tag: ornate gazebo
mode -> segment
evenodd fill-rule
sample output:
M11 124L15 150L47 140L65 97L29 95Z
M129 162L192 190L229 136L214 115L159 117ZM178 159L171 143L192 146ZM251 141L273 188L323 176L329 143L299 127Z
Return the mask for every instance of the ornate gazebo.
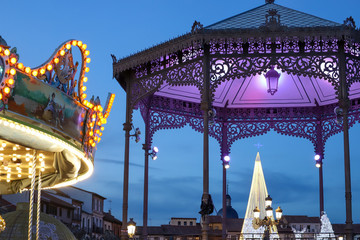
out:
M322 179L322 162L324 158L324 146L327 138L343 131L344 139L345 191L346 199L346 227L349 240L352 234L352 212L349 143L348 129L359 120L360 92L360 33L351 17L340 24L278 5L272 0L268 0L263 5L206 27L195 21L190 33L186 34L130 56L119 60L113 55L113 75L126 92L125 152L123 202L123 226L126 230L128 199L129 142L132 125L132 114L134 109L140 109L145 123L145 168L143 233L145 238L147 234L147 200L148 158L153 136L160 129L180 128L188 124L195 130L203 133L203 192L201 208L203 223L203 239L207 239L208 226L206 218L211 212L212 203L209 191L209 135L220 143L224 180L226 176L224 157L230 153L231 146L236 140L264 134L271 130L285 135L306 138L313 143L319 169L320 201L320 212L324 211ZM225 180L223 194L223 209L225 206ZM223 237L227 228L223 227Z

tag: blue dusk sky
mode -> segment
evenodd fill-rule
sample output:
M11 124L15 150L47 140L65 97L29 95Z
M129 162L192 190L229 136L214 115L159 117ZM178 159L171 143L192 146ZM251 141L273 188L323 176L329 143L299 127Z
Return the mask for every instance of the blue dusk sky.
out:
M104 211L111 207L113 215L122 221L123 166L124 154L124 138L123 124L125 120L125 94L123 90L112 76L112 60L109 54L115 54L118 59L178 36L189 32L194 21L199 21L205 26L264 4L265 0L231 0L225 1L203 0L193 0L171 1L167 0L111 1L59 1L2 1L2 23L1 34L10 46L17 47L21 62L26 66L35 67L46 61L57 47L63 42L70 39L81 40L88 45L91 59L87 93L91 95L99 96L104 104L108 91L116 94L115 102L95 157L95 171L91 177L75 186L106 196ZM260 155L268 190L276 208L279 204L286 215L298 215L319 216L318 172L313 159L314 152L312 144L308 140L285 136L271 132L265 135L235 142L232 147L231 160L231 167L228 171L229 194L232 198L232 204L241 218L245 215L255 158L258 150L253 144L261 143ZM155 134L153 143L160 148L158 160L150 161L149 178L149 225L167 224L171 217L194 217L199 220L199 214L202 191L202 135L185 126L183 129L160 131ZM326 152L324 162L324 184L325 210L333 223L345 223L345 193L342 134L338 134L327 141L325 148ZM351 15L360 27L360 0L276 0L275 3L340 23ZM141 140L138 144L131 140L129 199L128 216L134 218L138 225L142 225L144 157ZM360 224L360 149L358 145L360 134L360 123L350 129L350 146L353 204L353 221ZM217 211L221 208L222 178L222 168L220 160L219 146L214 139L210 139L210 191ZM134 111L134 125L144 131L144 125L139 112Z

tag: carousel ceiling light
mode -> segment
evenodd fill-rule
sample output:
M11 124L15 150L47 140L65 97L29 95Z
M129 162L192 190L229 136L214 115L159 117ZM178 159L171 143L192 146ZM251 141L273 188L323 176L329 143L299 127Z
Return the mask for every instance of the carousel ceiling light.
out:
M274 66L272 66L270 70L267 72L265 76L267 84L267 85L268 90L266 91L272 95L274 95L275 91L276 93L278 89L278 82L281 74L274 70Z

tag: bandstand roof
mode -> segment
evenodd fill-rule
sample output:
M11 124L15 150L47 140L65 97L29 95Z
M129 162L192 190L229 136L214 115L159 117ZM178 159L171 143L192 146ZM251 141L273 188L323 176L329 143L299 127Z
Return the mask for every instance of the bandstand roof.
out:
M250 128L254 120L267 122L266 128L258 131L254 128L239 134L228 132L233 138L228 141L229 146L236 139L265 133L271 128L281 128L271 123L284 119L288 121L307 121L313 128L321 118L324 124L333 124L332 128L321 141L325 141L330 136L342 130L334 119L334 109L338 107L340 97L352 100L350 112L355 114L360 108L360 32L356 27L352 18L348 18L341 24L285 7L268 1L268 3L205 27L196 21L192 27L191 32L119 60L113 55L113 75L125 90L130 82L129 103L132 108L149 109L153 112L162 113L163 119L155 123L150 136L159 129L184 126L170 120L165 123L166 114L202 119L203 115L201 103L206 103L211 98L211 106L217 114L215 121L219 124L227 122L237 123L238 132L242 131L241 123ZM272 96L268 91L265 75L273 66L280 75L277 91ZM315 133L294 133L293 128L275 129L291 135L309 138L314 143L319 140ZM198 131L202 131L202 125L187 119L190 125ZM215 127L209 132L221 142L221 135ZM210 92L209 96L204 94L205 90ZM355 123L353 117L350 126Z
M332 26L341 26L341 24L331 21L315 16L292 9L273 3L267 3L265 4L245 12L241 13L205 27L205 29L211 29L215 30L224 29L237 29L258 28L264 25L264 13L268 12L271 9L276 9L281 17L281 24L290 27L309 27Z

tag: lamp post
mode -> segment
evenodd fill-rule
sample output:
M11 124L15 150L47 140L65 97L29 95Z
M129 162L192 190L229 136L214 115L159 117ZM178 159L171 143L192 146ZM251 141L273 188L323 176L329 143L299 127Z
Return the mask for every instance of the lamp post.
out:
M130 220L127 225L127 230L129 238L132 239L135 233L136 227L136 222L133 221L133 218L130 218Z
M253 210L254 218L252 223L255 230L261 227L265 227L265 231L264 234L263 239L268 240L270 239L270 234L274 226L277 226L282 218L282 210L279 206L275 211L276 215L275 214L276 220L273 216L273 209L271 206L272 202L272 198L268 195L265 199L265 217L262 219L260 219L260 209L257 207Z

